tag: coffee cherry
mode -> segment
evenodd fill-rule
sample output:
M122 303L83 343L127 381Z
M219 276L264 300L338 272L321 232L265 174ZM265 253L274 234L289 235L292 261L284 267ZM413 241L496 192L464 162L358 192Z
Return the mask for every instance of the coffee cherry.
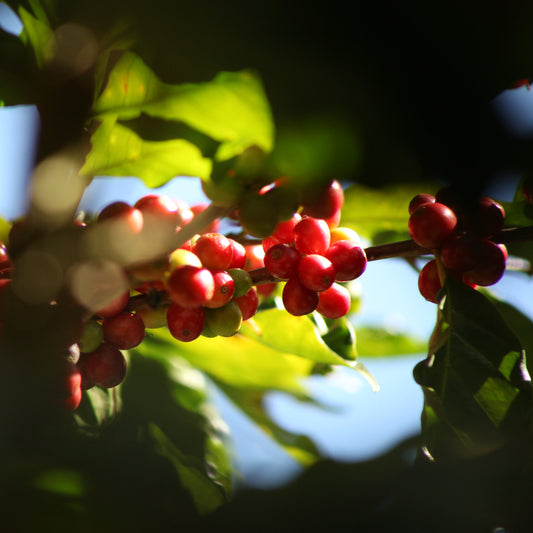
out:
M330 244L330 230L325 220L309 217L302 219L294 228L294 242L297 249L303 254L323 254L328 248Z
M166 288L169 295L172 300L183 307L195 307L203 305L213 297L215 288L213 276L209 270L205 268L201 268L189 265L184 265L173 270L166 281Z
M267 250L264 257L264 264L266 269L275 277L282 280L287 280L297 275L298 271L298 266L301 259L301 253L293 247L287 244L276 244Z
M301 201L303 207L302 214L308 216L320 219L330 219L339 213L344 203L344 192L341 185L337 180L333 180L329 185L317 189L312 187L309 192L304 191Z
M330 230L330 246L336 242L343 240L350 241L355 244L360 245L360 239L359 235L355 231L350 228L342 227L338 227Z
M235 284L233 278L224 270L211 270L214 281L214 292L213 297L204 304L206 308L218 308L228 303L233 297L235 290Z
M457 271L462 272L471 269L481 261L482 242L479 237L469 234L461 234L454 236L443 244L441 248L441 256L442 262L446 268L452 271Z
M143 217L141 212L137 209L125 202L117 201L108 205L101 210L97 218L97 222L101 223L107 220L113 220L117 225L117 229L123 230L123 234L137 234L143 229Z
M350 281L359 277L366 270L367 262L366 254L363 248L356 243L345 240L334 242L323 255L332 262L336 274L335 281Z
M152 194L141 197L134 205L134 208L138 209L141 213L145 221L158 222L169 228L175 229L178 225L180 221L180 215L177 204L173 199L166 195L159 195Z
M125 378L127 368L126 361L120 350L115 346L104 341L97 350L86 354L82 354L78 363L78 367L82 376L82 387L86 389L90 383L106 388L111 388L120 384ZM83 380L88 380L84 387Z
M293 243L294 239L293 231L295 226L301 221L302 217L299 213L294 213L290 219L285 221L282 221L277 224L272 236L280 242L288 244Z
M442 244L454 234L457 224L457 218L454 212L448 207L440 203L426 203L416 208L410 216L408 226L410 235L415 242L421 246L426 248L433 249L439 248Z
M200 268L203 266L202 263L197 255L191 251L182 248L178 248L171 253L168 259L168 270L169 274L174 270L180 266L187 265L194 266Z
M183 342L189 342L199 337L205 325L205 312L203 307L185 308L173 302L169 307L167 313L167 326L170 333L173 337Z
M409 204L408 211L409 209L409 214L412 214L414 210L420 206L427 203L435 203L436 199L433 195L426 193L421 193L414 196L411 200Z
M62 364L63 380L63 397L61 401L62 405L66 410L71 411L77 409L82 399L82 391L81 387L82 377L80 370L76 364L69 360L65 360Z
M319 298L318 293L307 288L296 277L290 279L284 286L282 294L282 299L285 309L291 314L295 316L299 316L308 314L314 311L317 306Z
M503 207L498 203L488 197L481 197L474 207L470 210L465 218L464 225L465 230L481 237L489 237L495 234L502 229L504 225L505 213Z
M228 238L221 234L215 233L205 233L199 237L192 247L192 252L196 254L205 268L212 269L227 269L231 263L233 254L233 248Z
M302 258L298 265L298 278L305 287L313 291L318 292L328 289L334 282L336 274L334 267L331 261L325 257L317 254L311 254Z
M258 295L256 289L252 287L247 293L241 296L234 298L234 301L238 306L241 311L243 321L248 319L254 316L257 310L258 306Z
M466 283L482 286L489 286L494 284L501 279L505 271L506 266L507 250L503 244L497 244L489 240L483 240L479 263L475 267L463 273L463 279Z
M129 292L125 292L94 314L102 318L105 318L114 316L123 311L127 304L130 296Z
M124 311L115 316L104 319L102 323L103 334L105 340L120 349L130 349L139 345L145 337L145 327L142 319L135 314Z
M205 315L206 325L213 334L217 336L229 337L238 332L242 324L243 318L239 306L233 301L231 301L222 307L214 309L205 309Z
M169 305L161 305L156 308L152 308L140 309L136 311L136 315L143 321L145 328L154 329L164 327L166 326L167 312Z
M233 297L237 298L247 293L252 287L252 279L250 275L246 270L239 268L234 268L226 270L233 280L234 284L234 292Z
M335 319L343 317L349 312L351 305L351 299L349 291L343 286L335 282L331 287L319 293L319 301L316 309L323 317L330 319Z
M238 242L228 237L232 250L232 258L230 263L227 269L237 268L241 269L245 267L246 263L246 251L244 246Z
M103 330L101 324L94 320L88 320L84 325L82 334L78 342L79 348L82 353L92 352L97 349L104 339Z
M426 263L419 273L418 282L419 293L427 300L433 303L438 303L437 293L441 290L442 286L439 276L436 260L433 259Z

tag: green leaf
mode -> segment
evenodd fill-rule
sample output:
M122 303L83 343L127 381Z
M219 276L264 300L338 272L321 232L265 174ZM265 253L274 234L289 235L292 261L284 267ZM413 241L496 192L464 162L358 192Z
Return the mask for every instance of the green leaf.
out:
M142 113L162 119L182 122L222 143L215 157L220 160L228 159L242 152L245 148L256 145L267 152L271 150L273 143L273 124L269 105L261 83L257 76L248 71L234 72L221 72L210 82L173 85L161 82L136 54L127 52L123 54L110 73L106 86L94 104L94 112L97 117L109 116L124 120L136 118Z
M105 389L98 387L94 387L84 392L81 404L75 412L74 417L78 426L82 432L91 435L98 435L103 428L114 420L120 411L121 407L121 401L119 391L121 386L110 389Z
M144 349L159 353L161 357L173 358L178 357L185 358L191 365L204 372L213 379L232 387L259 390L281 390L297 395L304 395L304 386L300 383L301 378L310 374L313 362L293 355L289 352L272 348L244 335L238 334L228 338L220 337L211 338L201 337L191 342L185 343L174 339L165 327L154 331L154 335L143 340Z
M146 429L158 453L169 460L176 470L184 486L191 494L199 511L204 512L210 511L227 500L232 492L231 464L228 449L228 432L227 427L211 400L205 376L180 357L166 358L163 350L154 350L152 344L143 342L140 346L130 352L130 362L127 378L122 387L123 417L139 427Z
M525 350L527 358L528 370L530 374L533 374L533 321L518 309L507 302L502 301L491 295L486 295L494 305L512 331L517 336Z
M30 14L26 9L20 7L18 12L24 26L20 38L26 45L31 46L34 52L37 66L42 69L53 57L55 42L53 31L48 23L44 19L39 19Z
M355 361L357 357L356 342L356 335L352 324L344 316L343 318L332 320L328 330L325 334L322 335L322 338L329 348L345 359L351 361Z
M227 501L221 492L206 475L203 466L196 458L185 455L176 447L168 437L156 424L150 423L149 428L150 433L156 444L156 451L162 455L170 459L178 474L185 488L189 490L199 514L206 514L213 511Z
M415 379L423 387L425 398L425 412L423 430L429 451L434 457L443 459L455 456L470 456L496 448L525 429L532 413L531 382L525 366L525 353L519 340L509 328L497 310L485 296L465 285L449 278L446 283L446 293L443 304L441 329L446 328L445 341L437 350L415 368Z
M408 231L408 223L409 217L408 206L411 199L417 194L423 192L434 194L438 189L437 185L429 183L414 183L412 184L393 184L377 189L358 184L352 185L345 190L345 198L340 225L354 229L359 235L377 244L410 238Z
M368 327L357 327L357 351L360 356L390 356L419 353L423 353L427 352L427 342L404 333L392 333L383 328L366 326Z
M309 317L305 316L298 317L290 315L286 311L277 309L270 309L255 315L254 319L257 329L245 324L241 329L241 333L261 344L283 352L290 353L317 363L321 363L347 366L354 369L354 363L345 359L330 349L320 336L318 331Z
M203 157L199 149L187 140L179 139L158 142L143 140L132 131L124 126L107 118L97 129L91 138L92 147L81 170L81 174L93 176L99 175L134 176L141 178L150 187L159 187L178 175L203 177L210 173L211 163L209 159Z

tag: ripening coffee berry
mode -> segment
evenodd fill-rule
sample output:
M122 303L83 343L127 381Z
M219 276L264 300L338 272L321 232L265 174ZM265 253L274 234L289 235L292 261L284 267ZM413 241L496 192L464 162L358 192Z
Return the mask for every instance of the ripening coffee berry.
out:
M335 269L331 261L322 255L314 254L310 254L301 258L298 267L298 278L305 287L313 291L319 292L328 289L334 282L336 274Z
M200 306L192 308L185 308L173 302L169 307L167 313L167 326L170 333L173 337L183 342L189 342L199 337L205 325L205 313L204 308Z
M296 277L290 279L284 286L282 294L282 299L285 309L291 314L295 316L299 316L308 314L314 311L317 307L319 298L318 293L307 288Z
M102 321L102 327L104 339L115 346L120 349L130 349L139 345L145 337L145 328L144 323L140 317L133 313L123 311L117 315L107 318Z
M108 205L101 210L97 218L97 222L101 223L105 221L109 221L113 220L119 229L126 235L139 233L143 227L143 216L139 209L137 209L125 202L117 201Z
M168 294L173 301L183 307L195 307L203 305L213 297L215 288L213 276L209 270L205 268L201 268L190 265L184 265L173 270L166 281L166 286Z
M302 217L299 213L294 213L289 220L279 222L276 227L271 237L277 238L280 243L284 243L288 244L293 243L294 239L293 231L295 226L301 221Z
M191 213L192 211L193 217L204 211L204 210L208 208L210 204L206 202L201 202L190 207ZM203 229L201 233L217 233L220 227L220 223L218 219L214 219L208 226Z
M287 280L297 275L298 271L298 266L302 256L298 250L292 246L287 244L276 244L267 250L264 257L264 264L269 273L275 277L282 280Z
M120 350L115 346L104 341L97 350L86 354L82 354L78 362L78 366L82 376L82 387L85 389L89 388L88 384L98 385L105 388L111 388L117 386L124 380L126 374L127 368L126 360ZM87 384L83 385L83 380L87 380Z
M330 246L336 242L344 240L350 241L356 244L360 245L361 240L359 235L353 229L345 227L338 227L330 230Z
M134 208L138 209L142 213L144 221L148 221L149 224L158 223L167 228L175 229L178 225L180 221L180 217L177 204L173 199L166 195L149 194L141 198L134 204Z
M454 234L457 224L457 218L454 212L450 208L443 204L434 202L423 204L413 211L410 216L408 226L411 237L420 246L431 249L440 248L441 245Z
M310 217L305 217L295 226L293 231L294 235L294 242L297 249L303 254L323 254L328 248L330 244L330 228L324 220Z
M254 316L257 310L258 306L258 295L256 289L252 287L247 293L239 297L235 297L234 301L238 306L241 311L243 321L248 319Z
M230 275L234 282L234 292L233 297L236 298L241 296L247 293L251 289L252 285L252 279L249 273L245 270L241 268L232 268L227 270L227 273Z
M351 297L347 288L335 282L331 287L319 293L319 301L316 309L323 317L330 319L335 319L343 317L349 312L351 305Z
M235 284L233 279L229 273L224 270L211 270L214 281L214 292L213 297L204 304L206 308L218 308L228 303L233 297L235 290Z
M78 342L79 348L82 353L86 353L91 352L97 349L98 347L104 340L103 331L101 324L95 320L89 320L84 324L82 334Z
M214 309L205 309L205 317L206 325L210 332L217 336L229 337L238 332L242 324L243 318L239 307L236 302L231 301L222 307Z
M63 369L64 375L64 392L65 396L62 400L62 404L64 408L70 411L77 409L82 399L82 388L81 390L82 377L81 373L77 365L71 361L65 360Z
M167 315L168 305L161 305L155 308L149 307L144 309L140 309L136 311L136 315L141 318L144 324L145 328L154 329L164 327L166 326L167 322L166 323Z
M366 269L367 263L367 259L366 254L363 248L355 242L344 240L340 240L331 245L325 253L324 256L331 261L336 272L335 281L351 281L361 276Z
M215 233L205 233L199 237L192 247L192 252L196 254L205 268L211 269L227 269L231 263L233 255L233 249L232 245L227 237L221 234Z
M442 286L439 276L436 260L433 259L426 263L419 273L418 282L419 293L427 300L433 303L438 303L437 293L441 290Z

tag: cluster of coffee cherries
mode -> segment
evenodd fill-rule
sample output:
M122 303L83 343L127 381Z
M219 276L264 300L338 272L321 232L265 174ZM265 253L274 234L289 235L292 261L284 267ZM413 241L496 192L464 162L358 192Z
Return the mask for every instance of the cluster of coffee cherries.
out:
M367 258L364 250L360 245L358 235L351 229L338 227L330 228L326 220L296 213L289 221L279 223L272 235L262 241L265 250L264 263L266 269L276 280L286 280L282 294L283 305L290 314L297 316L305 315L317 310L324 318L334 319L347 315L351 305L351 297L349 291L342 283L357 279L366 270Z
M503 228L505 215L503 207L491 198L486 196L467 202L458 196L451 187L442 187L435 196L423 193L416 195L409 204L410 217L408 226L411 237L418 245L431 250L440 260L443 272L439 275L437 259L433 259L426 263L419 273L418 285L420 292L428 301L437 303L437 296L442 286L442 275L449 275L473 287L494 285L503 275L506 267L507 253L505 245L490 240Z

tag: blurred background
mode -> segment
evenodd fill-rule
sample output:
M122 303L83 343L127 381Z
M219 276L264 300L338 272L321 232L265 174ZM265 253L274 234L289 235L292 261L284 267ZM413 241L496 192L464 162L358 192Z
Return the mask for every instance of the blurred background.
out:
M408 176L448 179L458 167L457 180L473 168L469 163L461 167L463 140L479 130L474 117L478 117L477 85L464 85L458 95L457 80L443 77L439 31L432 42L435 64L420 56L420 63L403 64L395 60L419 38L418 44L425 43L422 37L435 27L415 25L415 17L407 30L417 34L397 50L388 47L400 29L386 33L391 22L385 22L379 37L383 42L361 63L374 65L371 73L364 71L365 78L352 94L338 85L339 76L346 73L343 62L352 49L336 48L335 61L326 61L319 46L312 42L310 29L296 51L307 50L317 58L317 64L310 65L298 59L300 74L307 68L311 77L326 72L329 81L325 90L339 90L339 107L357 115L364 128L374 110L379 110L365 146L370 153L377 152L352 177L378 185L396 178L401 180ZM384 358L360 358L381 387L378 393L356 372L341 367L328 376L309 379L308 388L325 409L301 403L280 393L269 394L267 408L283 428L311 436L325 457L341 461L356 461L378 456L400 440L418 432L423 397L412 377L413 366L424 357L423 352ZM371 262L359 283L362 301L361 311L353 318L355 326L368 325L384 327L392 332L402 332L424 341L429 338L436 316L435 306L425 301L418 293L416 272L404 261L395 259ZM28 179L38 148L39 116L34 106L0 107L0 216L10 221L24 214L26 208ZM294 477L300 470L294 461L239 414L221 393L214 389L215 398L232 431L235 451L235 461L245 486L274 487ZM484 150L499 139L504 146L512 140L521 151L533 134L533 93L526 86L501 92L495 80L480 90L489 109ZM114 200L135 201L149 190L136 178L114 178L98 177L85 192L80 208L95 212ZM487 194L498 200L511 200L526 165L507 164L507 151L485 163L490 169L479 182ZM524 274L508 272L493 289L496 295L508 301L533 318L530 278ZM282 78L290 69L289 57L282 61L263 58L266 86L282 115L289 123L293 117L283 113L302 92L281 94L280 84L271 82L275 76ZM156 191L193 204L205 200L197 179L178 177ZM0 26L15 34L20 30L20 21L0 2ZM405 134L396 127L412 108L418 113L411 122L410 134L401 145L394 142ZM346 101L373 93L365 111L346 106ZM438 143L450 133L454 117L466 118L461 126L455 122L454 141L448 147ZM295 111L323 103L314 99L316 89L312 89ZM177 73L164 60L153 57L154 65L171 77ZM379 72L379 59L385 52L391 55L386 65L395 65L390 71ZM476 82L480 72L474 64L464 79L471 83ZM197 66L191 72L200 77L205 75L197 56L189 61ZM522 71L510 64L507 74L509 83ZM285 41L288 32L281 32L279 49L292 50ZM437 105L444 93L450 98L449 106ZM425 70L415 78L413 73L422 66ZM408 86L404 84L405 69L410 77ZM370 11L366 15L373 21L377 13ZM472 140L471 152L481 148ZM165 24L159 17L149 24ZM366 39L371 31L370 26L363 31ZM161 44L152 41L152 52ZM287 24L295 13L289 10ZM467 11L465 20L474 15ZM382 85L375 85L376 75ZM354 23L357 31L362 23ZM385 122L388 128L379 130Z

